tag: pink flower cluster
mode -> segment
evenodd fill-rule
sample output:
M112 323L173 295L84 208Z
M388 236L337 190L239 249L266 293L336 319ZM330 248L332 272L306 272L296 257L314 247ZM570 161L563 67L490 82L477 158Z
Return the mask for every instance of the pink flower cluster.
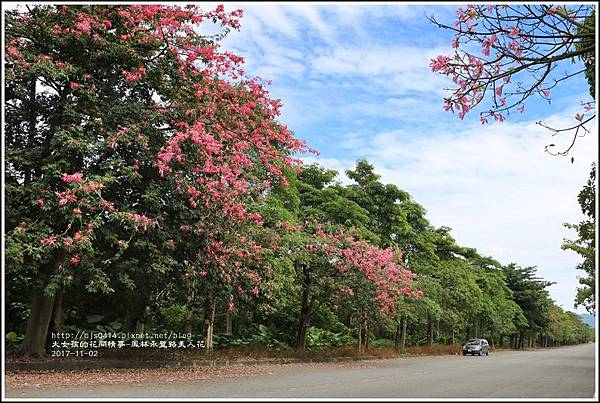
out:
M69 174L63 173L62 178L63 182L68 183L79 183L81 182L83 178L83 174L79 172L73 174Z
M125 70L124 69L122 73L125 79L125 81L129 82L133 82L138 81L143 77L146 72L145 68L146 67L142 66L137 69L133 71L129 72Z

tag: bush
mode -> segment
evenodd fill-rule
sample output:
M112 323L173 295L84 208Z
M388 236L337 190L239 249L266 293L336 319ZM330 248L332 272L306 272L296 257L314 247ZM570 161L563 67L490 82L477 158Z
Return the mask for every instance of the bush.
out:
M378 348L381 347L387 347L385 348L391 347L391 348L395 347L395 341L390 339L378 339L370 342L370 346Z
M213 336L213 343L215 347L246 346L263 346L268 348L272 348L276 350L285 350L290 349L289 345L283 341L281 335L261 324L257 326L255 325L250 328L254 331L250 335L234 338L233 336L225 335L217 335Z
M309 349L321 349L331 347L336 347L350 345L356 343L356 339L349 335L344 335L341 333L336 333L326 330L314 327L310 327L307 331L306 348Z
M186 316L187 312L187 307L184 305L172 304L165 307L159 307L160 321L163 326L164 324L164 329L168 331L174 331L178 332L183 329Z

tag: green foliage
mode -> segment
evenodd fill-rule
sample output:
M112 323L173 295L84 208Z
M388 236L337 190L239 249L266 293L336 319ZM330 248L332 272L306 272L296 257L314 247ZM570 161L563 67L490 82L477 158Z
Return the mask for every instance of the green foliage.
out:
M216 335L214 339L215 347L222 348L232 346L258 346L265 347L279 351L290 349L289 345L281 340L282 337L275 331L262 324L251 326L249 335L240 337L236 337L225 335Z
M579 50L592 46L593 47L595 43L595 8L593 8L591 14L585 18L582 25L578 25L576 31L576 35L588 35L590 36L576 43L576 49ZM593 51L581 55L580 58L585 64L585 75L588 82L590 95L595 99L595 52Z
M166 306L159 308L160 316L159 323L163 326L165 330L170 331L175 331L179 332L183 330L185 318L187 313L187 309L185 305L174 304Z
M16 335L18 334L14 332L10 332L5 335L6 348L13 348L19 345L24 338L24 336L22 335Z
M306 348L310 350L317 350L332 347L337 347L356 344L357 340L349 334L335 333L327 330L314 327L310 327L307 332Z
M396 345L395 344L394 340L388 339L377 339L370 342L370 346L376 348L382 348L380 347L387 348L392 348Z
M571 250L579 254L584 259L581 263L577 265L576 269L584 271L587 276L579 278L579 282L583 287L577 289L577 293L575 302L576 306L583 305L591 314L595 314L595 303L596 299L595 295L595 267L596 263L595 254L595 245L596 225L595 208L596 168L595 164L592 164L589 178L586 184L580 192L578 196L578 200L582 211L587 218L578 224L564 224L567 228L574 229L578 235L578 240L565 240L562 246L563 250Z

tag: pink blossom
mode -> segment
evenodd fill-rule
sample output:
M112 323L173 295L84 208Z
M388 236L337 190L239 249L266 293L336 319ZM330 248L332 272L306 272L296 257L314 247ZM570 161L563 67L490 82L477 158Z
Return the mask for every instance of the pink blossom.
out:
M70 190L68 190L64 192L55 192L55 194L59 199L59 206L63 206L66 204L71 203L77 201L77 196L73 194Z
M512 38L516 38L519 34L519 28L515 26L512 26L508 34L509 37Z
M6 49L6 55L13 58L21 58L22 56L21 52L18 49L14 47L10 47Z
M70 87L72 90L76 90L80 88L82 85L76 82L70 82Z
M114 209L114 204L102 198L101 197L100 203L101 207L106 210L111 211L115 210Z
M78 188L78 191L86 193L87 192L94 192L100 189L104 188L104 185L100 183L92 181L88 181L88 182L82 185Z
M75 27L76 29L81 32L86 34L90 34L91 32L91 25L89 21L88 20L84 20L79 22L75 25Z
M40 239L40 244L44 246L52 246L55 244L57 237L56 235L53 235L49 237L41 240Z
M522 48L520 43L514 40L510 42L508 46L513 52L516 57L518 57L522 56Z
M38 199L37 201L36 199L36 204L39 206L44 206L44 200L42 199Z
M250 213L248 217L250 220L258 223L263 222L263 219L261 215L257 213Z
M83 174L79 172L76 173L72 174L63 173L62 178L63 182L68 183L78 183L82 182Z
M443 55L439 55L436 59L432 59L430 63L430 67L433 72L436 72L445 68L450 60L450 58L448 57Z
M80 255L73 255L70 260L70 263L73 265L77 265L80 261Z
M137 81L141 79L145 73L145 68L146 67L142 66L137 69L131 72L125 71L124 69L122 73L124 77L126 82L132 82Z

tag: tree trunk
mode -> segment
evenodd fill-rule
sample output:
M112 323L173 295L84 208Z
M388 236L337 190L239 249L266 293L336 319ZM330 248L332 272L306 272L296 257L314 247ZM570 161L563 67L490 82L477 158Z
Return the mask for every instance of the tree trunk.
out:
M401 350L404 351L406 343L407 329L407 323L408 319L406 315L404 315L401 320L402 322L402 333L400 343Z
M430 315L428 315L427 332L427 345L430 346L432 345L433 341L433 324L432 319Z
M396 325L395 342L395 348L396 352L400 352L401 351L400 346L402 335L402 316L401 319L397 321Z
M358 352L360 353L363 351L362 346L362 322L359 321L358 338Z
M42 357L45 353L45 344L52 314L54 308L55 294L48 296L44 294L44 289L46 285L47 279L64 260L65 252L60 249L53 254L51 261L40 266L33 288L31 307L30 314L24 339L19 349L19 354L26 356Z
M455 343L455 329L453 324L452 326L451 337L451 342L453 346Z
M49 296L44 295L43 290L39 288L34 288L33 293L30 317L27 326L26 334L18 352L27 357L31 356L38 357L43 357L45 353L45 345L51 316L54 305L55 295Z
M194 311L188 304L184 326L184 331L187 333L192 333L193 331L193 323Z
M302 270L303 272L303 285L301 305L299 325L298 330L296 347L299 349L305 349L306 345L306 340L307 330L310 325L311 310L310 295L310 290L311 285L310 278L310 274L307 266L303 266Z
M501 348L503 344L503 335L501 332L499 340L499 348Z
M136 326L135 329L137 334L141 334L144 333L145 327L145 322L142 320L138 319L136 322Z
M62 287L58 292L55 298L54 305L54 309L50 328L51 332L57 333L61 331L62 321L62 317L63 295L64 295Z
M193 319L195 311L194 307L196 306L195 289L195 278L193 275L191 282L188 293L186 301L186 316L184 324L184 329L186 333L193 333Z
M226 317L226 329L225 334L228 335L232 335L232 315L231 311L227 310Z
M520 333L518 337L518 349L523 349L524 345L524 334L522 333Z
M365 318L364 323L364 350L367 351L368 347L369 337L368 318Z
M213 346L214 321L215 315L215 306L216 304L214 300L211 303L210 315L207 322L207 326L205 343L206 353L212 352Z

